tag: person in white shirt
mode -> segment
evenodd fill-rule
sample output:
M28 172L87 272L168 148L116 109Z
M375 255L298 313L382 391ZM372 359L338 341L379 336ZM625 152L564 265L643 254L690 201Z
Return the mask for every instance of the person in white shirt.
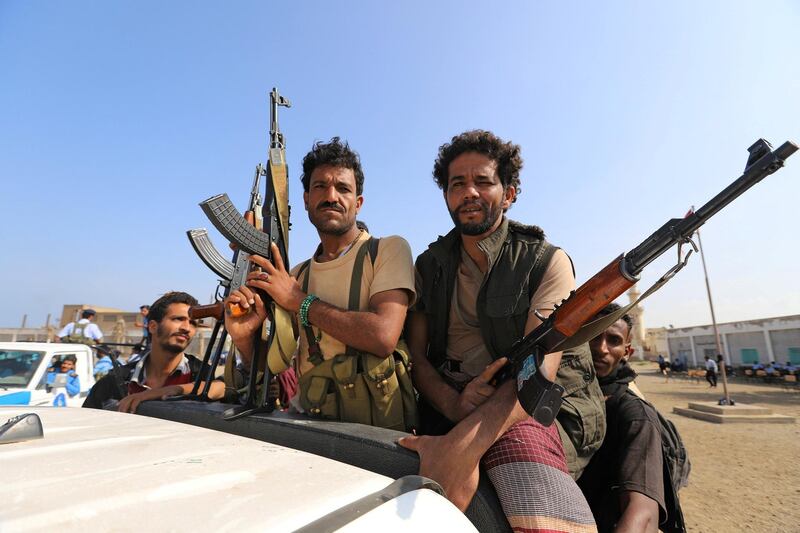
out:
M715 360L706 354L705 358L706 374L706 379L709 383L710 387L715 388L717 385L717 376L718 366Z
M92 309L84 309L81 314L81 319L76 322L71 322L59 331L56 337L56 342L79 343L93 345L101 342L103 335L99 327L92 322L96 315L96 311Z

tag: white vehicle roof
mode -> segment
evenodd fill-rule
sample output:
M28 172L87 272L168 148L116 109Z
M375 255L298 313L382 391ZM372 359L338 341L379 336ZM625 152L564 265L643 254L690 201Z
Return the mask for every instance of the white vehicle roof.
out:
M142 416L87 409L32 408L26 407L0 407L0 424L21 413L36 412L42 419L45 438L0 445L0 530L5 533L23 531L292 531L393 483L389 478L325 458L247 438L189 425ZM474 531L467 518L437 494L429 490L411 492L374 510L384 513L393 506L398 506L395 523L383 521L382 531L392 531L406 525L419 529L419 516L414 517L412 502L424 504L434 496L438 501L427 505L427 517L446 521L449 530ZM360 530L359 523L373 525L362 517L345 529Z
M87 345L71 343L53 343L31 342L0 342L0 350L17 350L40 351L66 351L87 348L89 347Z

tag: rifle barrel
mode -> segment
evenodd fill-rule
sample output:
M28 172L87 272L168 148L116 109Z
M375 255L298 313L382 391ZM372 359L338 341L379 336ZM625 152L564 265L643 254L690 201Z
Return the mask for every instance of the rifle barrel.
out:
M710 218L754 185L783 166L785 160L798 150L798 146L787 140L776 151L769 150L747 167L741 176L695 212L682 219L671 219L639 245L625 255L623 267L625 274L633 278L639 275L646 266L674 245L687 239Z

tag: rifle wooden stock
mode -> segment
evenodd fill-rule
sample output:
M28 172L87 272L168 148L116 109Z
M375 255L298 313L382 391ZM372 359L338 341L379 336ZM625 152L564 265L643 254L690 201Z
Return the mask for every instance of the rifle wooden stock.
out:
M636 281L623 276L620 268L624 255L620 255L599 272L580 286L559 308L553 327L567 338L573 335L587 322L598 314L597 313L631 287Z
M189 310L189 317L196 320L207 318L214 318L218 320L224 320L224 311L223 302L220 301L213 304L192 306Z

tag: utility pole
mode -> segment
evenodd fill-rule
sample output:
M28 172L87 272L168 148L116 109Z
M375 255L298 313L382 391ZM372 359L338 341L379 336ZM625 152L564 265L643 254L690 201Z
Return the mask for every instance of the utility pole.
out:
M716 343L717 353L722 356L720 364L720 369L722 376L723 389L725 405L732 405L727 386L727 377L725 355L722 350L721 340L717 325L707 270L699 228L696 232L704 274L713 327ZM692 206L692 212L694 212L694 206Z

